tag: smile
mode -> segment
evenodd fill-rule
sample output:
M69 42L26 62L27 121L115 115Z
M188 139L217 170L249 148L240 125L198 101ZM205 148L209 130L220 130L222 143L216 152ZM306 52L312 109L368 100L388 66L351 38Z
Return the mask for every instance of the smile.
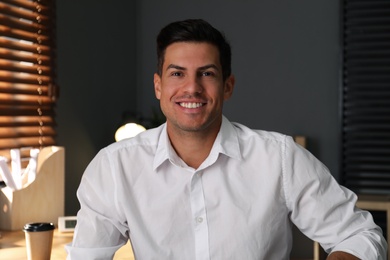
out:
M202 104L204 103L199 103L193 102L191 103L187 102L189 103L185 102L181 102L178 104L182 107L187 108L198 108L204 105Z

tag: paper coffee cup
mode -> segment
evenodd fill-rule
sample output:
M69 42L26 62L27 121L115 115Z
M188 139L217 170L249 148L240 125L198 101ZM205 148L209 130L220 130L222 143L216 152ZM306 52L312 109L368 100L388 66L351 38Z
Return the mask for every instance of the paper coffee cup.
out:
M52 223L29 223L24 226L23 230L25 233L27 254L28 260L50 260L52 245L53 238L54 224Z

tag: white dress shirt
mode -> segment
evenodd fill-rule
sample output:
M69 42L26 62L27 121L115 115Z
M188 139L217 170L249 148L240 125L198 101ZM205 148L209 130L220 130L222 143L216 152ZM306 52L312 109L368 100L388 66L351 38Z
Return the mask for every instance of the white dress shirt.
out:
M292 243L292 222L310 238L319 242L327 252L339 250L351 253L362 259L385 259L387 246L380 229L373 221L370 213L355 208L356 195L336 182L325 166L307 151L295 143L291 137L276 133L250 129L242 125L229 122L224 116L221 129L209 155L197 170L187 166L178 156L170 144L165 125L142 133L134 138L115 143L101 150L87 167L77 193L81 205L73 242L66 247L69 259L111 259L115 252L130 239L136 259L145 260L157 259L162 260L239 260L274 260L289 259Z

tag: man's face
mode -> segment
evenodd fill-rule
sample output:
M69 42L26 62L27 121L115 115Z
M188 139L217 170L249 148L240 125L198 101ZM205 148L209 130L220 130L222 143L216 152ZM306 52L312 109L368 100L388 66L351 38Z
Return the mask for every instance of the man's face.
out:
M165 57L162 69L161 77L157 74L154 75L155 94L160 101L161 108L167 119L168 130L174 130L191 132L202 131L218 131L222 120L222 114L223 102L229 98L232 94L234 83L234 77L230 76L224 83L222 76L222 68L219 59L219 51L214 45L207 43L183 42L178 42L168 46L165 52Z

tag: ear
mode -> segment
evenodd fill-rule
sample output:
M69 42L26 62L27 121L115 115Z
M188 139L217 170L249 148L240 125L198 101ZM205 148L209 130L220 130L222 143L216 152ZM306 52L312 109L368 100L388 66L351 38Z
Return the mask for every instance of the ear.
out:
M235 83L235 77L232 75L231 75L225 80L224 87L224 100L227 100L232 96Z
M160 100L161 96L161 78L156 72L154 75L154 85L155 95L158 100Z

